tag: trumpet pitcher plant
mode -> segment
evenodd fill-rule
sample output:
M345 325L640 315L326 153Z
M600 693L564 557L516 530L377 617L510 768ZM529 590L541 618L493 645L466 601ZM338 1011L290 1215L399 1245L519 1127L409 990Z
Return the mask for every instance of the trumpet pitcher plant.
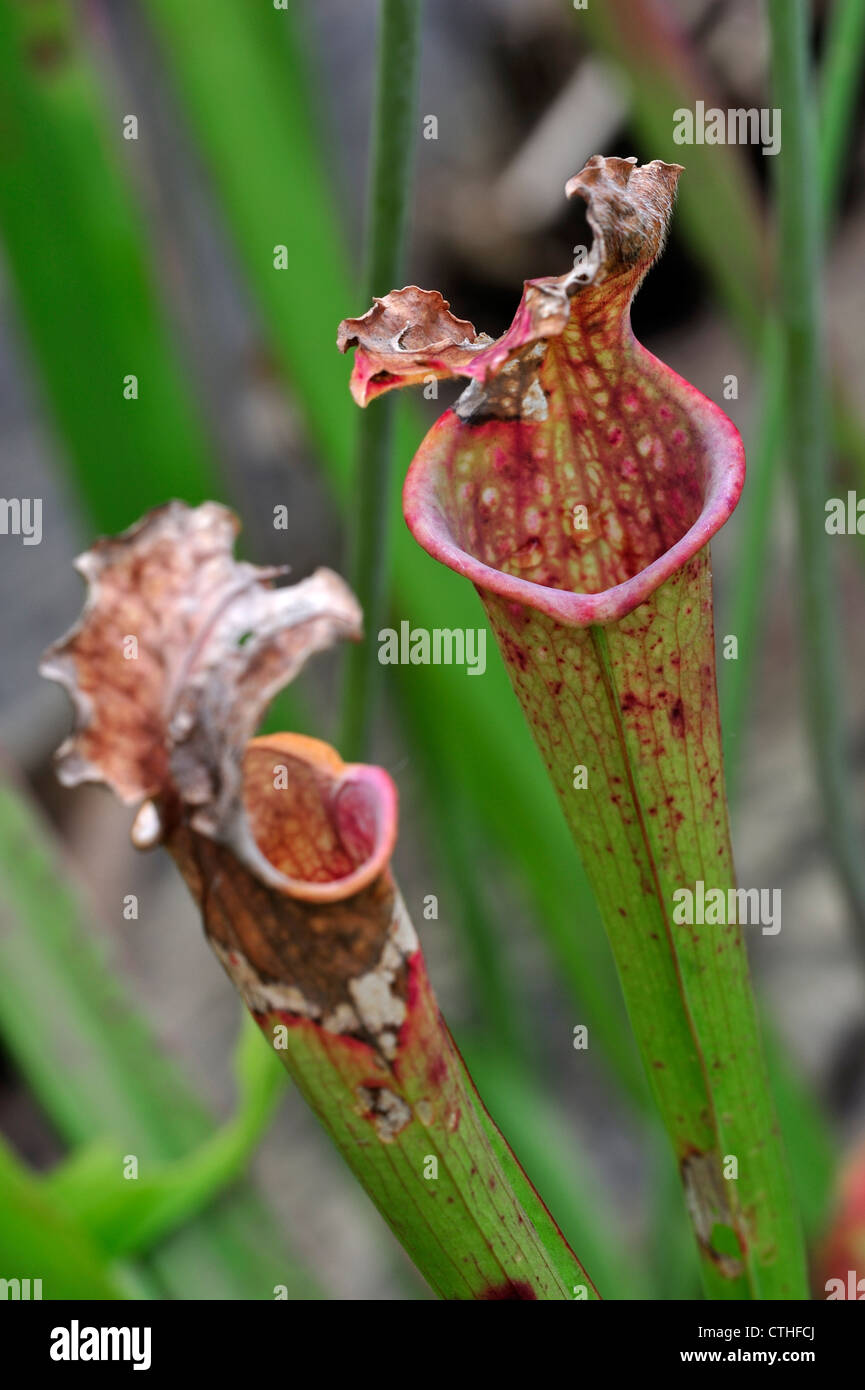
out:
M208 941L269 1042L344 1158L433 1289L447 1300L597 1299L596 1290L481 1103L436 1004L417 937L389 865L397 834L397 794L382 768L345 764L327 743L294 734L251 738L269 701L313 653L340 638L360 638L361 611L340 577L325 569L291 587L274 588L279 572L234 561L235 519L212 502L194 509L172 502L117 538L101 541L77 563L90 588L83 615L71 632L46 654L42 673L68 687L76 709L76 728L58 756L62 782L102 781L137 811L132 838L141 850L163 845L175 860L201 912Z
M568 184L567 193L584 201L594 243L567 274L527 282L512 325L495 341L451 314L441 294L408 287L379 298L364 316L340 324L338 346L356 349L350 389L362 407L390 389L439 378L466 377L469 385L421 443L404 484L404 512L409 529L428 554L474 583L597 897L650 1084L676 1157L708 1294L716 1298L806 1298L803 1248L781 1140L772 1107L751 990L730 842L716 691L710 540L735 509L745 478L740 436L722 411L637 342L630 326L630 301L664 244L680 166L595 156Z

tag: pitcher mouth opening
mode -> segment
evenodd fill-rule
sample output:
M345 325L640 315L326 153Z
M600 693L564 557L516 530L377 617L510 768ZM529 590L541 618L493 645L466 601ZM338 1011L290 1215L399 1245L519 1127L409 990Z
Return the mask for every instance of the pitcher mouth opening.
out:
M396 841L397 827L396 789L382 768L344 764L333 749L319 740L295 734L276 734L251 740L246 747L243 763L243 808L249 837L245 857L249 866L273 886L302 901L324 903L342 901L365 889L386 869Z
M605 449L588 487L588 470L571 467L566 449L562 459L547 463L531 422L492 422L467 427L449 410L428 435L409 470L403 493L405 520L414 537L429 554L485 591L577 627L614 622L636 608L707 543L734 510L744 482L744 452L737 429L715 405L678 378L679 392L660 408L671 415L666 434L629 434L619 422L610 420ZM579 439L568 441L572 450L583 446Z

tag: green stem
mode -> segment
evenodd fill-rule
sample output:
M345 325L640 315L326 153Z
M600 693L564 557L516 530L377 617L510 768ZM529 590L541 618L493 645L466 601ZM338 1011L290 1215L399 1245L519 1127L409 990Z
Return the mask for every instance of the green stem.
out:
M774 95L783 112L783 145L777 160L779 235L779 301L785 342L787 443L797 508L804 686L813 755L830 848L861 943L865 943L865 873L848 789L843 708L837 590L825 524L825 503L828 492L828 412L826 367L821 307L822 275L821 211L814 193L818 169L814 94L808 62L808 10L803 0L769 0Z
M764 380L763 397L753 450L749 450L749 482L738 511L741 536L728 604L729 630L739 638L739 660L721 665L721 701L724 714L725 760L728 771L728 795L735 800L735 781L757 650L764 584L768 569L765 563L765 537L768 531L784 437L784 353L776 319L767 322L761 356ZM837 214L837 193L857 95L856 80L865 46L865 10L857 0L840 0L832 12L820 77L820 122L818 151L824 231L829 232ZM849 439L842 452L856 448Z
M825 226L831 225L836 213L841 180L842 162L848 147L852 112L857 101L865 35L865 8L860 0L837 0L829 15L825 52L819 82L820 112L819 184Z
M376 92L369 188L365 289L367 302L389 290L401 277L410 182L410 163L413 149L421 6L419 0L381 0ZM367 752L375 711L378 666L375 639L387 613L389 568L388 509L393 453L393 403L388 398L358 417L356 448L357 499L351 581L365 614L366 640L348 653L343 698L341 750L345 757L356 760Z

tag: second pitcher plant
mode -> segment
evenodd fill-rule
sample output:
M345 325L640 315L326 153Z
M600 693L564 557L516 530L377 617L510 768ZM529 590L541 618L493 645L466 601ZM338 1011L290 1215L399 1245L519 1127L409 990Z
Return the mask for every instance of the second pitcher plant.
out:
M441 295L409 287L377 300L367 315L340 325L340 347L357 347L351 390L362 406L392 387L451 376L468 376L469 386L423 441L405 483L404 504L408 526L425 550L475 584L598 899L644 1064L677 1160L710 1297L806 1298L802 1242L764 1064L749 980L742 922L758 924L757 895L736 890L720 746L708 540L732 514L745 478L739 434L721 410L643 348L630 330L630 303L666 236L680 167L595 156L567 187L585 201L594 241L565 276L528 281L512 325L497 342L452 315Z

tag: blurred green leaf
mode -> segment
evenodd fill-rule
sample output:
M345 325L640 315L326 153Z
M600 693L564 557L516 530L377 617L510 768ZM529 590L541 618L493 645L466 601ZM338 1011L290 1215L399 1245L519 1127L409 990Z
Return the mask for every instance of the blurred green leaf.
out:
M76 36L70 4L26 5L0 4L0 232L18 307L67 460L90 505L93 521L110 532L131 524L145 509L176 496L193 503L215 493L203 432L184 380L154 287L141 220L127 189L123 162L130 148L121 138L120 123L97 98L98 89ZM124 377L137 376L139 399L124 399Z
M579 31L627 73L631 118L648 157L687 166L678 189L677 224L714 284L719 295L753 347L759 343L768 291L767 239L756 183L738 147L731 145L678 145L673 141L675 111L684 107L693 110L697 99L714 106L712 78L701 67L695 49L688 44L671 7L658 5L655 0L607 0L602 4L590 4L585 10L571 11Z
M785 112L784 144L775 164L779 233L778 309L784 364L784 430L797 517L797 617L804 698L815 783L820 796L827 844L861 956L865 960L865 867L862 860L858 814L853 804L844 700L840 598L832 540L826 531L825 500L830 491L829 396L825 342L827 321L822 290L824 269L823 210L813 190L820 187L816 91L810 49L810 7L802 0L767 0L771 36L773 98Z
M273 1115L286 1078L249 1015L243 1015L237 1060L239 1091L237 1108L231 1118L188 1154L168 1163L145 1163L131 1175L127 1170L127 1156L103 1139L78 1150L45 1179L45 1187L85 1225L102 1250L114 1257L142 1253L195 1215L242 1174Z
M32 1280L40 1280L42 1299L111 1300L123 1298L124 1292L112 1273L107 1258L84 1227L66 1210L62 1202L25 1168L0 1139L0 1279L30 1279L30 1298L34 1297Z
M7 781L0 785L0 1029L6 1046L65 1141L74 1147L102 1138L139 1157L142 1165L180 1158L213 1134L213 1126L117 984L93 938L88 917L37 814ZM310 1283L287 1256L274 1236L274 1221L247 1187L240 1186L210 1211L167 1240L149 1259L167 1294L181 1298L271 1298L274 1284L288 1284L302 1295Z

